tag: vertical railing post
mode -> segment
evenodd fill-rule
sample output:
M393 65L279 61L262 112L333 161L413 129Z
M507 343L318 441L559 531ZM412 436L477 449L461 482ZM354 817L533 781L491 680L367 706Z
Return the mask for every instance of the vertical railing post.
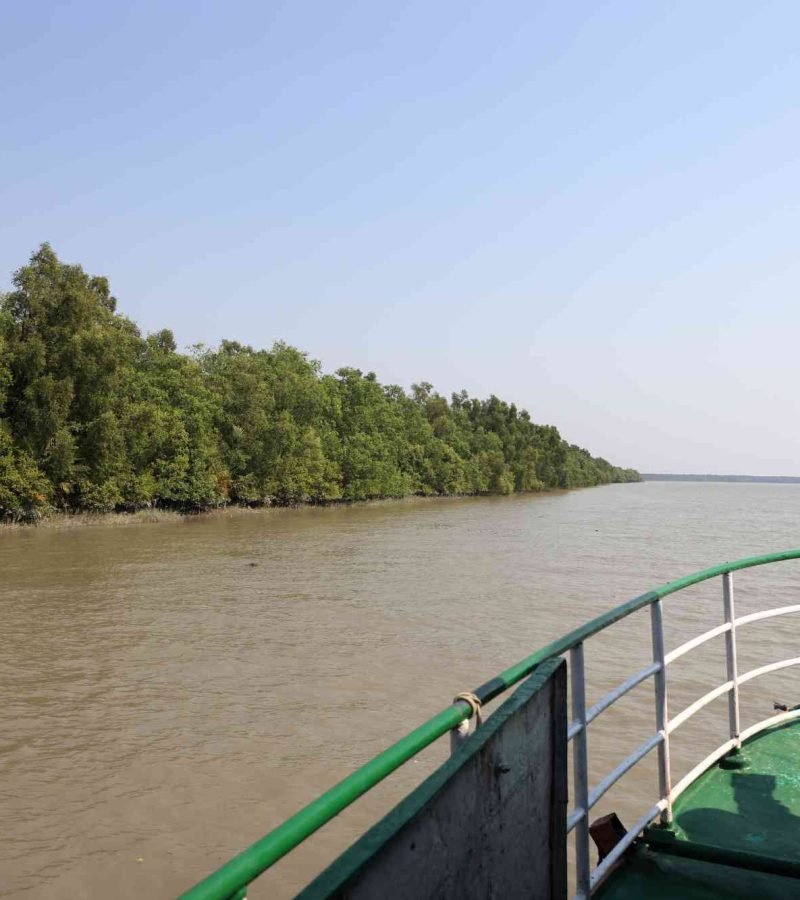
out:
M571 686L572 714L573 720L582 726L573 739L573 777L575 808L584 812L575 826L576 854L576 877L577 897L589 898L590 892L589 799L587 730L585 700L585 677L583 643L579 643L571 649L569 674Z
M725 623L730 624L730 630L726 634L726 652L727 680L732 682L732 688L728 694L729 716L729 737L735 741L737 750L741 745L740 736L740 721L738 672L733 577L731 572L722 574Z
M662 601L658 600L651 605L651 629L653 661L660 665L654 676L656 725L657 730L662 736L662 740L658 747L658 773L661 798L666 804L660 815L661 824L668 825L672 823L671 779L668 724L668 702L662 610Z

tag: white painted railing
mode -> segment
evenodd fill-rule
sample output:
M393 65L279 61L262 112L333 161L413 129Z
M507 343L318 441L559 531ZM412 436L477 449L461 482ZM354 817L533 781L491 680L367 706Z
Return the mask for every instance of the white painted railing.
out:
M583 643L579 643L570 649L569 670L571 685L571 721L568 727L568 739L573 745L573 807L567 818L567 833L575 832L575 879L578 898L587 898L611 870L615 863L648 825L657 817L665 825L672 821L672 804L693 781L721 757L740 748L743 740L767 728L800 716L800 710L794 710L769 718L740 733L739 686L760 676L800 664L800 657L774 662L738 675L737 629L746 624L800 611L800 605L785 606L735 618L733 572L725 572L721 575L723 586L723 623L665 654L662 599L655 600L650 606L652 655L653 662L612 689L587 711ZM588 763L588 725L629 691L650 677L654 677L655 709L655 733L593 787L589 786ZM595 869L591 868L589 826L591 810L610 788L656 747L658 753L659 800L634 825ZM725 635L727 680L671 718L668 713L668 666L679 658L721 635ZM670 735L708 704L724 695L728 696L729 720L729 738L672 787L669 747Z

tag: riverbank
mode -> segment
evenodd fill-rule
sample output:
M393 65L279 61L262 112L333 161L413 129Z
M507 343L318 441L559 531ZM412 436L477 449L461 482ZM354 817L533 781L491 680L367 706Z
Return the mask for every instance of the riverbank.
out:
M252 515L265 513L280 514L300 510L317 511L363 507L395 506L404 504L441 503L468 500L485 500L502 498L522 498L534 496L553 496L609 485L593 485L580 487L528 492L518 492L506 495L494 494L413 495L395 498L377 498L349 501L339 500L322 503L266 504L257 505L233 504L201 510L184 510L155 508L132 511L92 512L54 510L50 514L35 521L0 521L0 534L9 531L36 529L65 529L102 526L117 527L132 525L189 522L215 517Z
M175 510L147 509L131 512L109 512L105 513L56 511L35 521L7 521L0 523L0 533L11 531L37 529L65 529L90 526L121 526L135 524L151 524L180 521L192 515L207 515L206 511L195 513L187 513Z

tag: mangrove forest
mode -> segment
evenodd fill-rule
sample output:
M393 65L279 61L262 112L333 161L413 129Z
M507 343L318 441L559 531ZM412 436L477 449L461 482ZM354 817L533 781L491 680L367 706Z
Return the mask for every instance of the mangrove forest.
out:
M427 381L412 385L410 393L396 385L382 385L373 373L345 367L329 375L304 352L280 342L262 350L224 339L216 349L199 345L180 353L169 329L144 336L134 322L118 312L107 278L88 275L81 266L62 263L48 244L43 244L13 276L12 291L0 295L0 520L35 521L53 511L129 511L156 506L188 511L226 505L318 503L424 495L503 494L641 480L637 471L617 467L562 439L556 427L534 423L527 412L498 398L474 399L463 391L443 398Z

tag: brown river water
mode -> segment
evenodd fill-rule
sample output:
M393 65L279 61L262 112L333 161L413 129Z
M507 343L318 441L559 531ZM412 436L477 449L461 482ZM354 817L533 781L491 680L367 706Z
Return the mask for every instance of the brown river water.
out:
M169 898L186 888L449 702L579 623L664 581L725 560L800 545L800 485L645 483L522 497L405 502L320 509L237 511L159 524L0 530L0 896L28 898ZM439 763L447 751L446 739L416 758L267 873L251 890L250 897L289 897ZM598 719L589 729L592 784L653 732L652 685L647 682ZM587 645L588 703L649 660L649 616L636 614ZM799 602L800 560L736 573L737 614ZM721 583L718 579L666 599L667 649L722 621ZM673 714L724 679L724 643L718 639L670 666L670 707ZM672 737L674 779L727 738L727 706L723 697L705 709ZM796 654L798 616L749 625L739 632L740 671ZM605 797L595 814L614 809L631 822L655 800L653 753ZM773 714L771 700L800 701L796 669L755 680L742 688L744 726Z

